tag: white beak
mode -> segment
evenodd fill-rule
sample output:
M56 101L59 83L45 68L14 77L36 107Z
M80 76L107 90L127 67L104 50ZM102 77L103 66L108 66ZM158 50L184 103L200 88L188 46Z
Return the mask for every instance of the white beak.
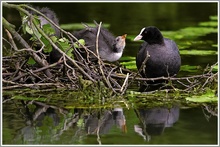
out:
M134 41L141 40L141 39L143 36L139 34L139 35L134 38Z

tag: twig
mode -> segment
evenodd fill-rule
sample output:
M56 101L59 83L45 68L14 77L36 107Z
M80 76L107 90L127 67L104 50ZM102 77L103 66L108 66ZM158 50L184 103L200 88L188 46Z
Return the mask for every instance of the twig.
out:
M96 51L98 59L99 68L101 72L102 76L104 80L108 86L108 87L112 89L114 93L116 93L109 81L107 80L103 71L102 64L102 60L100 58L99 51L98 47L99 49L98 45L98 41L101 27L102 22L100 22L98 29L97 35L96 38Z
M143 61L141 66L135 75L132 79L128 84L129 87L131 83L135 80L139 73L141 73L141 72L143 69L147 61L150 57L148 50L145 58L144 61Z
M125 86L127 85L128 87L127 82L128 84L129 73L127 73L127 75L122 86L120 91L122 96L126 90Z
M173 80L184 80L198 78L206 78L210 76L210 75L208 72L207 74L197 75L186 77L179 77L181 78L173 77L164 77L150 78L135 78L136 81L148 81L163 80L170 80L168 79ZM117 75L114 73L112 73L111 76L116 78L125 79L126 77L126 75ZM134 79L135 75L134 77L130 77L129 79Z
M137 76L139 72L140 74L142 71L143 69L145 74L145 72L146 72L144 68L147 61L150 57L148 50L145 58L143 62L142 63L141 67L139 69L137 74L136 74ZM135 78L136 76L133 77Z
M58 65L59 64L63 62L61 61L59 61L53 64L51 64L47 66L43 67L33 71L31 72L35 73L46 70L47 69L51 68ZM12 81L15 81L25 76L29 75L29 73L25 73L21 75L14 78Z
M103 144L101 142L100 134L99 136L100 127L99 124L97 128L97 134L96 132L97 136L97 141L99 144L99 145Z
M1 88L4 90L17 88L24 87L28 87L29 88L34 86L36 88L38 86L47 86L45 87L52 86L61 87L63 86L59 83L42 83L28 84L22 84L10 81L9 81L2 79L2 82L5 83L15 85L13 86L8 86Z
M29 49L30 48L31 48L27 43L14 29L15 28L9 27L12 26L5 18L2 18L3 24L3 25L6 29L10 31L11 35L12 33L13 35L24 47ZM27 52L30 54L37 63L43 67L48 65L48 64L46 60L42 60L37 54L31 51ZM45 73L48 77L52 77L52 75L49 70L46 70Z
M32 22L36 25L35 26L40 33L47 39L54 48L55 49L64 56L70 61L74 64L73 65L77 67L81 72L83 74L92 81L95 82L97 82L85 72L84 69L79 66L75 61L76 60L74 60L68 56L59 48L57 46L43 31L42 29L37 26L37 22L35 21Z

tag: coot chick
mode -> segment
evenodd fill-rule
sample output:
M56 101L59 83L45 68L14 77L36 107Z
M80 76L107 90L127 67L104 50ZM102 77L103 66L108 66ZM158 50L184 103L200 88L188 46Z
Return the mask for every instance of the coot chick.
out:
M135 37L134 41L139 40L144 40L145 42L141 45L136 57L136 64L138 69L140 69L142 64L144 61L148 51L149 57L146 62L143 69L140 74L144 77L146 78L150 78L163 77L161 76L168 77L175 76L179 71L181 64L181 58L179 52L179 50L175 42L169 39L163 37L163 36L158 28L154 26L148 26L150 27L143 28L140 33L140 34ZM153 83L157 83L156 80L155 82L151 82Z
M52 21L58 26L59 26L59 19L57 17L56 13L54 11L47 7L41 7L43 8L38 7L34 7L35 9L39 11L47 17ZM51 23L46 19L45 18L34 11L30 10L29 12L33 15L37 15L40 21L40 23L41 27L46 24L50 24L53 29L55 30L55 34L50 35L52 36L56 36L58 39L60 36L60 30ZM45 55L47 55L47 61L50 63L54 63L58 61L62 56L57 50L53 48L51 52L50 52L48 56L46 52ZM42 47L38 45L37 45L36 49L40 49Z
M41 14L42 13L50 19L57 25L59 26L59 21L57 17L55 12L50 9L46 7L44 7L40 9ZM48 24L50 24L49 21L48 21L44 18L41 16L39 17L41 21L41 25ZM56 34L55 35L56 37L60 37L60 30L53 25L51 23L51 25L55 30Z
M59 26L59 21L55 12L50 9L46 7L44 7L40 9L41 14L42 13L55 23L55 24ZM60 52L53 48L51 52L49 53L49 57L47 59L49 63L54 63L58 61L62 56L60 53ZM54 28L55 32L54 36L55 35L58 39L60 36L60 30L53 25L43 17L41 16L39 16L39 20L40 18L41 25L50 24L51 24L51 27Z
M116 38L106 29L102 27L101 26L100 31L98 38L98 47L99 55L102 60L106 60L110 62L113 62L119 60L121 57L126 44L125 41L127 35L125 34L121 36L116 37ZM85 45L85 46L97 55L96 52L96 41L98 29L99 27L97 23L96 26L97 27L92 27L86 26L86 28L82 30L74 32L73 33L74 36L79 39L84 39L86 44ZM89 56L90 60L93 61L97 61L97 59L94 55L90 53ZM86 52L83 52L82 50L80 51L83 57L87 57L88 56Z
M41 7L35 7L35 9L39 11L51 20L57 25L59 26L59 19L57 17L55 12L49 8L48 7L44 7L40 8ZM60 37L60 30L53 25L46 19L45 18L34 11L30 10L30 13L33 15L37 15L40 21L41 27L46 24L50 24L53 29L54 27L55 33L54 35L58 37Z

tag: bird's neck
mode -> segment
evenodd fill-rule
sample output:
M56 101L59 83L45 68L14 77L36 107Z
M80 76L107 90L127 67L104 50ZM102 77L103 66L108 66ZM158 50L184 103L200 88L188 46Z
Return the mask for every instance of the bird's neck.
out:
M113 44L113 48L112 49L113 53L122 53L123 51L123 47L118 47L120 48L116 47L116 44Z
M116 52L109 54L109 56L107 58L108 61L112 62L116 61L120 59L122 55L122 52Z
M165 45L164 44L164 39L162 35L158 36L154 36L156 37L152 38L149 40L147 42L152 45L155 44Z

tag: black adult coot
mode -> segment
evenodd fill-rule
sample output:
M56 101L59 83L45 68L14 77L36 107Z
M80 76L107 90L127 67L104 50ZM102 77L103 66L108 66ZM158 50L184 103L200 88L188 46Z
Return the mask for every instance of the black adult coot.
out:
M106 29L102 27L101 26L100 31L98 38L98 49L100 58L107 61L112 62L119 60L121 57L126 44L125 40L127 35L125 34L121 36L115 37ZM82 30L73 32L73 34L76 38L85 40L85 45L86 47L97 55L96 52L96 39L99 26L96 22L96 27L92 27L86 26L86 28ZM88 57L88 55L91 61L96 61L97 59L94 55L90 53L91 54L86 54L86 52L82 50L80 50L80 51L83 56L84 57Z
M172 127L179 119L179 106L175 105L174 104L171 108L165 107L144 108L138 109L136 112L136 113L140 119L140 123L142 124L140 129L139 126L138 126L137 126L143 135L144 134L147 138L147 135L161 135L167 127Z
M150 27L143 28L140 33L140 34L135 37L134 41L138 40L142 40L146 41L142 44L136 57L136 64L138 69L140 69L142 64L144 61L148 52L149 56L144 66L143 65L144 69L140 73L143 77L150 78L163 77L161 76L167 77L171 77L176 75L179 71L181 64L181 58L179 52L179 50L175 42L169 39L163 37L163 36L158 28L154 26L148 26ZM157 81L153 82L151 83L157 83L155 82Z

